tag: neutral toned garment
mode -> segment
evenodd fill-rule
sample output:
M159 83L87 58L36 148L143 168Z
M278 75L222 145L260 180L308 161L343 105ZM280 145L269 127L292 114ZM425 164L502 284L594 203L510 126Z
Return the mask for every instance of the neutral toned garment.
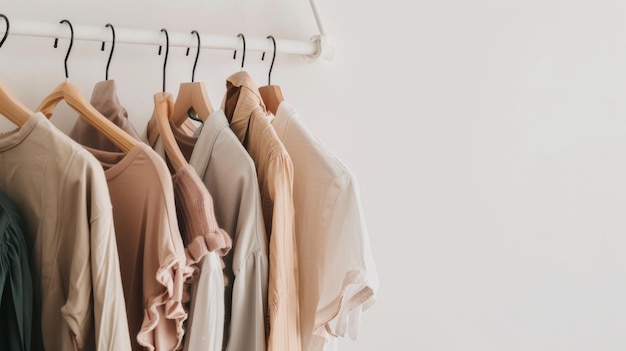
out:
M215 252L220 256L225 256L230 250L232 246L231 238L223 229L219 228L215 217L212 197L192 167L188 165L174 173L172 177L178 222L187 255L187 261L189 265L195 265L209 252Z
M283 100L279 106L272 124L292 159L294 170L294 198L296 231L298 247L300 277L299 284L300 320L303 350L311 351L328 349L332 344L331 336L351 336L354 340L358 329L360 312L373 304L378 287L378 278L370 247L368 234L362 214L357 181L351 171L318 139L311 133L294 107Z
M190 313L184 343L184 350L194 350L221 351L223 342L224 318L224 287L226 278L223 273L224 264L220 258L230 251L232 244L231 239L226 232L218 226L214 212L212 199L208 191L192 167L187 165L173 175L173 181L176 204L177 216L187 255L187 264L193 266L196 272L192 288Z
M301 346L298 306L298 278L297 255L294 228L293 187L293 169L291 159L276 134L265 112L265 107L255 84L247 72L242 71L230 76L227 80L227 90L222 107L233 131L253 159L256 167L261 193L265 227L269 237L270 268L268 294L269 320L270 328L268 340L268 350L300 350Z
M232 237L233 249L224 259L226 266L224 270L229 282L225 289L225 328L224 345L228 351L266 351L268 262L267 242L261 206L259 187L254 163L230 128L222 109L211 114L197 133L197 139L188 136L173 127L174 134L183 154L190 158L190 164L195 169L214 200L214 208L218 224ZM149 136L155 150L163 156L163 147L157 135L153 133ZM203 268L202 275L210 271Z
M90 102L101 114L114 123L131 136L136 139L141 140L138 134L128 118L128 114L125 108L120 105L114 80L106 80L97 83L94 87ZM121 151L99 131L85 120L79 117L68 135L80 144L94 149L106 151Z
M221 351L223 346L224 312L224 284L222 260L216 252L208 252L199 263L201 270L198 271L199 275L196 281L192 286L191 298L191 302L189 310L189 316L183 350L196 351L194 350L213 351Z
M94 157L55 127L40 113L36 113L18 130L0 135L0 189L13 199L23 213L27 227L27 242L31 248L31 266L35 290L36 302L41 299L41 314L35 313L33 320L33 332L36 337L40 325L45 350L130 350L130 342L115 234L110 199L103 170Z
M137 339L133 341L133 350L141 350L141 345L150 350L175 350L181 346L184 332L183 323L188 318L182 304L184 284L192 275L193 269L187 265L183 243L177 221L173 188L170 174L164 161L144 143L138 143L128 154L104 151L87 148L100 162L104 168L112 203L120 258L122 279L126 301L130 332Z
M27 351L31 349L33 302L33 287L29 263L29 253L25 238L25 225L21 212L14 203L4 192L0 191L0 344L3 350L12 351Z

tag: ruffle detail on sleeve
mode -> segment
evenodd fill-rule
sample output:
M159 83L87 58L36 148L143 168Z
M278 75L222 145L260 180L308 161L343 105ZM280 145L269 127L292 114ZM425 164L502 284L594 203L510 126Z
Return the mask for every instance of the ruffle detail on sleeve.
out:
M187 264L190 265L198 263L208 252L215 252L220 256L225 256L230 250L232 246L232 241L228 234L223 229L219 228L215 231L197 236L188 244L186 250L187 260Z
M154 351L156 346L156 340L155 330L163 317L172 321L175 325L175 331L177 340L172 350L180 349L184 333L184 328L183 323L187 319L188 315L183 305L183 291L185 283L193 274L193 268L188 266L179 258L171 255L166 264L160 267L156 274L156 280L166 289L160 294L149 298L144 310L144 316L142 325L137 337L138 344L150 350ZM163 311L159 310L163 307Z
M215 252L221 257L226 256L232 247L232 240L226 231L219 227L214 211L213 199L191 165L180 169L172 178L174 189L178 222L185 247L187 265L192 266L195 272L193 278L186 283L192 284L199 274L201 260L210 252ZM229 282L225 276L225 286ZM222 260L222 267L226 266Z
M232 241L229 235L222 228L217 228L217 230L197 236L188 244L185 250L187 262L187 265L193 267L195 272L192 281L194 281L200 268L197 264L210 252L216 252L222 261L222 268L226 267L222 258L222 257L229 253L232 246ZM228 285L228 280L226 275L224 275L224 282L225 286Z

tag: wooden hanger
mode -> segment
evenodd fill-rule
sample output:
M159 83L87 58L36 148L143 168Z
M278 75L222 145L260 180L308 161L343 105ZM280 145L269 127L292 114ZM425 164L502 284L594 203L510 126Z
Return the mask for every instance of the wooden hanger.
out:
M37 110L43 113L47 118L51 117L54 110L60 101L63 100L72 108L79 113L80 117L83 118L104 135L109 140L124 152L128 152L139 143L138 141L129 135L94 108L80 93L77 87L75 86L67 79L59 85L42 101Z
M279 105L284 99L280 86L276 85L271 85L271 75L275 59L276 53L276 45L274 37L270 35L267 38L272 40L274 46L274 50L272 60L269 71L268 78L268 85L259 88L259 92L268 111L275 115L276 115L277 111ZM264 57L265 53L263 53L262 60Z
M214 110L207 94L205 84L202 82L193 82L181 83L180 85L177 97L174 106L174 110L171 119L178 128L188 119L188 112L191 108L199 118L204 122Z
M192 109L195 113L204 122L214 110L208 96L204 82L194 82L195 73L200 51L201 44L199 34L195 29L190 34L195 34L197 38L198 44L197 52L192 72L192 77L191 82L180 84L179 91L174 106L174 110L171 119L177 127L180 127L188 117L188 112Z
M21 127L26 123L33 113L27 108L18 101L13 98L4 87L0 83L0 114L4 115L8 119L19 127Z
M174 102L172 94L165 92L154 94L154 116L158 130L159 136L163 145L167 158L176 172L188 164L177 143L171 128L169 117L173 111L174 107Z
M43 113L46 117L50 118L54 110L60 101L63 100L83 118L104 135L120 149L124 152L128 152L139 143L138 141L129 135L94 108L82 95L77 87L69 82L67 64L67 60L73 44L73 29L71 24L68 20L63 20L59 23L66 23L70 26L71 32L70 44L65 59L65 71L66 77L65 81L58 85L40 104L37 110Z
M157 128L168 160L176 172L188 164L177 143L171 128L170 119L174 109L174 103L172 94L165 92L166 65L169 52L169 38L166 28L160 30L166 34L166 50L163 68L163 91L154 95L154 110L153 117L156 121Z
M23 126L33 113L21 103L11 96L11 94L6 90L2 84L0 84L0 114L4 115L8 119L19 127ZM5 33L0 41L0 46L1 48L8 36L10 24L6 15L0 13L0 16L6 21L6 29Z

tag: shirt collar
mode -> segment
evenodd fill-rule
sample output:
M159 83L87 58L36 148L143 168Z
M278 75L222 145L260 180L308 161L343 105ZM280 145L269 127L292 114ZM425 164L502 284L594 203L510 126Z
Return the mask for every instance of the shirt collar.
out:
M16 146L20 145L25 138L34 130L36 126L40 124L45 125L49 128L55 128L49 120L40 112L36 112L27 120L25 124L18 128L8 132L0 133L0 152L7 150Z
M228 126L227 118L222 110L217 110L212 113L206 121L202 125L198 127L200 130L195 146L190 158L189 163L197 172L199 176L203 179L214 149L218 137Z
M229 120L231 128L241 142L243 143L247 132L250 118L254 111L260 112L265 115L266 108L256 85L250 75L243 70L232 75L228 78L226 83L227 89L222 105L222 109L224 110L227 120Z

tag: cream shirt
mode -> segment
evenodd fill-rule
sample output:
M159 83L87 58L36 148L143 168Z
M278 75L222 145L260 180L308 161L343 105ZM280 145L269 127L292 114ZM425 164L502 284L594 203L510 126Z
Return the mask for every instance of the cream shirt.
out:
M290 157L272 127L269 119L265 113L265 107L255 84L247 72L241 71L227 78L227 90L222 107L233 131L255 162L261 195L265 227L269 237L270 268L268 294L269 320L270 328L268 340L268 351L301 350L301 345L298 305L298 278L297 251L294 228L293 185L293 169Z
M318 139L308 129L294 107L283 100L279 106L272 124L291 157L294 169L294 198L296 231L299 257L300 281L300 316L303 350L329 350L333 345L332 336L349 336L354 339L357 334L361 312L373 304L378 287L378 278L372 255L366 226L363 218L357 181L351 171Z
M33 317L34 350L38 348L38 334L42 333L44 349L49 350L130 350L130 341L111 204L104 173L101 167L93 156L51 124L41 113L36 113L18 130L0 135L0 189L13 199L22 211L28 227L27 241L31 249L31 267L33 275L36 299L36 310L42 312Z

